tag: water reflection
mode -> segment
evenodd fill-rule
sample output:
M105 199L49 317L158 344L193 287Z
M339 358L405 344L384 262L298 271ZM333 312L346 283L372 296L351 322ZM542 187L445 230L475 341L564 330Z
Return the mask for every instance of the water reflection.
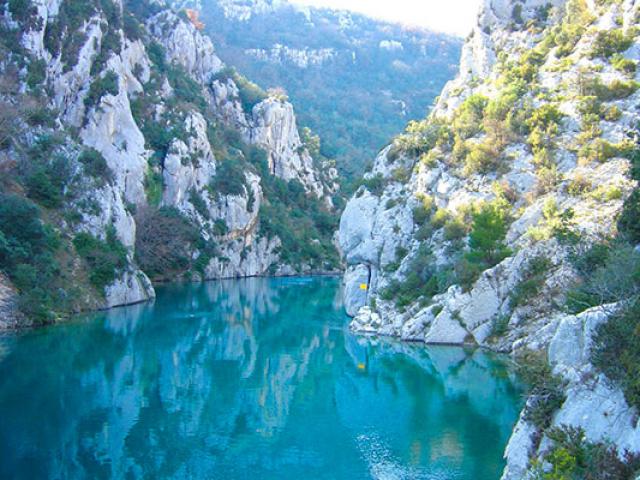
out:
M193 285L173 286L161 289L155 303L112 311L66 325L0 338L0 478L19 478L440 478L497 479L502 467L501 454L517 415L519 395L506 367L485 353L452 348L432 348L354 337L346 332L336 279L249 279Z

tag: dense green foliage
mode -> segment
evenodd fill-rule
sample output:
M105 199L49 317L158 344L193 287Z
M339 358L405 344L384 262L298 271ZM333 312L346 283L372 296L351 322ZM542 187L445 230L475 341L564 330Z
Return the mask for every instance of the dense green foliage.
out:
M230 157L219 163L216 173L209 186L210 192L215 195L241 195L245 192L246 186L246 181L242 163L238 157Z
M51 134L39 136L28 150L28 161L23 163L21 175L28 196L43 206L49 208L57 208L61 207L64 199L66 187L70 183L72 174L69 161L65 153L59 149L63 139L59 136Z
M83 151L78 157L78 161L84 165L85 172L96 179L102 184L111 182L113 179L113 174L107 164L106 160L102 154L93 148L90 148Z
M621 239L613 241L595 244L586 249L579 246L573 256L574 265L582 280L567 294L567 308L574 313L578 313L595 306L629 300L640 292L640 253L636 252L634 246Z
M59 282L59 264L56 257L60 244L60 240L54 230L43 222L39 208L28 200L18 196L9 194L0 194L0 262L3 272L7 274L20 293L20 307L23 312L39 322L48 322L55 318L54 311L63 308L65 304Z
M311 10L311 20L296 8L286 6L274 12L254 15L246 21L238 22L225 17L218 2L213 1L201 12L206 28L223 59L266 89L283 87L295 106L300 124L309 126L321 135L323 155L338 160L339 171L353 178L359 177L365 166L394 135L402 130L408 119L422 118L444 85L456 72L462 40L444 35L387 24L355 14L351 15L352 25L342 25L338 14L328 10ZM270 49L277 44L300 50L314 50L333 49L329 59L323 63L300 68L282 54L276 61L263 61L247 52L253 49ZM401 41L402 48L383 48L380 43L391 39Z
M86 96L84 101L85 105L88 109L98 105L103 96L108 95L117 95L119 91L118 78L117 74L113 71L109 71L102 77L96 78L92 83Z
M546 434L552 443L552 447L545 453L542 460L551 466L547 469L537 461L534 476L534 480L633 480L640 469L640 457L626 452L622 461L618 451L614 445L606 443L597 443L588 441L583 430L572 427L551 428Z
M313 268L321 270L330 270L339 268L338 254L332 242L332 236L336 229L338 220L335 215L327 211L318 199L306 194L303 186L296 180L285 181L269 174L265 154L262 150L253 149L249 157L260 174L266 199L260 209L260 233L268 237L278 236L283 243L280 251L282 262L297 267L303 264L308 264Z
M636 299L632 305L624 307L610 318L607 322L598 327L593 343L592 354L592 363L609 378L622 388L629 406L640 407L640 301Z
M626 33L621 29L613 29L611 30L601 31L597 34L592 52L592 57L611 58L614 54L622 52L630 48L633 43L634 35L630 32Z
M640 244L640 189L637 188L625 202L622 214L619 219L618 226L621 233L630 241L636 244ZM636 147L629 155L632 168L631 175L634 180L640 181L640 148ZM635 140L637 145L638 140L637 136Z
M89 278L93 286L102 294L105 288L114 282L127 265L127 250L117 238L115 233L115 229L111 228L107 230L107 235L105 240L99 239L88 233L80 233L74 238L73 243L78 254L85 259L90 269Z
M470 287L484 270L491 268L509 256L513 252L505 245L504 240L508 227L508 214L506 209L498 202L484 204L472 216L472 225L469 237L469 250L456 267L459 282L466 287Z
M338 218L336 214L327 210L320 200L306 193L303 186L296 180L286 181L271 174L269 170L266 152L255 146L247 145L242 139L239 132L220 126L211 126L209 132L209 139L216 158L223 160L218 164L218 170L209 187L210 195L240 195L246 191L248 195L248 206L252 211L255 200L252 189L247 186L244 171L252 171L260 177L265 200L262 204L259 213L260 225L259 230L260 234L269 238L277 236L281 241L280 254L282 262L297 267L306 264L318 270L336 269L339 265L338 255L332 241L332 236L337 228ZM217 234L226 234L222 230Z

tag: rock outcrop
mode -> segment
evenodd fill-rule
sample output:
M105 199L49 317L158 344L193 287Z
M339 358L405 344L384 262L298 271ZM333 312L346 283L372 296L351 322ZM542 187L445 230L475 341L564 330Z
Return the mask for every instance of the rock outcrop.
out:
M580 235L593 238L615 231L615 222L625 200L635 187L635 182L629 178L629 163L621 148L603 161L591 161L575 142L583 119L579 111L584 98L565 79L572 75L558 69L557 47L549 48L534 75L544 91L551 92L561 100L529 100L530 93L524 93L524 106L531 114L537 107L557 109L557 132L552 134L554 143L551 185L543 185L545 170L538 165L529 139L517 136L506 141L494 164L477 172L446 145L437 142L433 148L427 148L420 161L403 150L402 142L425 141L428 131L459 120L465 102L475 97L487 102L504 97L504 71L509 61L516 62L530 49L544 41L546 30L563 21L565 4L561 0L549 8L547 22L539 25L536 34L514 28L511 2L486 2L483 6L478 24L466 44L460 76L449 84L428 120L410 127L408 132L380 153L364 183L348 203L341 219L339 238L342 254L348 266L346 281L348 287L362 282L364 275L354 275L355 271L369 271L368 296L362 296L356 288L348 288L347 306L361 306L375 298L379 309L389 312L383 319L385 325L395 325L389 332L401 336L402 325L421 314L417 302L399 309L380 295L393 283L405 280L420 248L427 245L431 251L434 268L447 265L460 250L464 251L469 225L444 225L461 229L461 233L442 231L438 224L421 232L415 213L428 203L426 216L433 210L446 219L454 218L470 223L467 211L482 204L508 198L510 222L503 241L512 253L496 265L487 269L469 286L452 285L434 296L432 301L443 308L438 316L454 315L476 343L485 344L492 320L501 315L510 315L513 328L528 312L509 305L510 292L520 283L530 260L545 255L553 267L544 282L549 291L561 292L572 279L571 269L566 260L567 251L559 241L537 231L550 222L551 206L557 213L571 212L571 225ZM629 95L604 103L617 112L615 118L601 121L602 139L609 145L625 145L638 120L637 110L638 93L635 89ZM584 58L594 44L595 31L581 37L569 58L571 62L592 63L599 81L627 82L628 78L600 59ZM476 121L480 129L463 145L467 152L489 138L481 115ZM614 9L627 22L638 10L637 2L626 2ZM544 2L524 2L521 14L524 22L531 20ZM637 37L625 54L630 59L639 48ZM484 37L484 44L478 52L474 38ZM425 322L424 335L429 335L431 322ZM575 192L583 181L587 192ZM606 15L595 8L591 15ZM502 52L503 60L496 60L498 52ZM538 102L534 109L529 102Z
M22 324L26 321L19 312L18 303L18 293L9 280L5 275L0 273L0 329L8 329Z

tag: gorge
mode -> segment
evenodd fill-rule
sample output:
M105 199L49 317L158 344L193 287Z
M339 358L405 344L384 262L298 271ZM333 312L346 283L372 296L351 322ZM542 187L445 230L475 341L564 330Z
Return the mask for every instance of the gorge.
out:
M640 202L640 2L636 0L483 0L475 26L463 43L444 35L395 26L345 12L295 7L284 1L0 0L0 330L68 322L2 337L0 411L19 420L0 437L8 445L11 428L26 435L19 447L3 459L4 475L59 477L130 476L207 477L218 467L223 478L300 476L306 470L312 478L634 479L640 470ZM39 440L65 446L60 464L38 451L33 435L39 400L50 395L71 406L79 399L63 394L67 381L87 389L87 414L51 407L49 416L61 422ZM47 365L46 382L24 420L16 413L37 375L40 356ZM297 451L305 431L326 420L329 426L317 434L336 443ZM157 442L184 436L185 452ZM341 288L333 278L308 278L315 274L344 274ZM368 153L383 147L360 180ZM225 408L220 418L205 414L216 403ZM76 314L103 309L108 311L78 321ZM57 380L57 372L77 366L77 373ZM296 277L289 279L219 280L246 277ZM525 402L517 401L522 380L527 385ZM471 435L467 423L485 432L486 437ZM96 341L96 351L74 353ZM13 382L22 367L25 383ZM409 125L393 138L400 121Z

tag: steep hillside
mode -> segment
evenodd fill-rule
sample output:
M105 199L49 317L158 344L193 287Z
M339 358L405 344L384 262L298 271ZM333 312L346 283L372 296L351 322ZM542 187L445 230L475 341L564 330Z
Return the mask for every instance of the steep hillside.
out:
M201 35L195 22L157 2L11 0L0 2L0 118L2 134L0 141L0 309L12 315L2 315L0 326L51 321L73 311L114 306L146 300L155 294L150 280L199 279L333 270L339 265L331 238L336 224L332 198L337 190L335 169L316 153L312 156L298 133L293 107L281 97L267 94L223 65L209 38Z
M297 7L285 1L192 0L173 2L198 9L206 31L214 41L222 58L265 88L283 87L297 108L301 124L318 133L323 140L322 149L327 156L337 159L339 171L343 174L361 176L367 162L411 119L422 118L444 85L456 74L462 40L424 30L405 28L344 11Z
M640 103L638 61L640 57L640 3L636 0L538 0L516 1L486 0L473 33L464 44L459 77L448 84L428 119L413 123L377 156L374 167L345 209L340 225L340 243L347 265L345 298L353 329L431 343L476 344L511 353L524 364L523 373L532 385L531 395L508 449L505 479L536 478L584 478L585 472L598 472L593 478L629 478L639 464L634 454L640 453L640 430L638 426L638 300L640 271L638 186Z

